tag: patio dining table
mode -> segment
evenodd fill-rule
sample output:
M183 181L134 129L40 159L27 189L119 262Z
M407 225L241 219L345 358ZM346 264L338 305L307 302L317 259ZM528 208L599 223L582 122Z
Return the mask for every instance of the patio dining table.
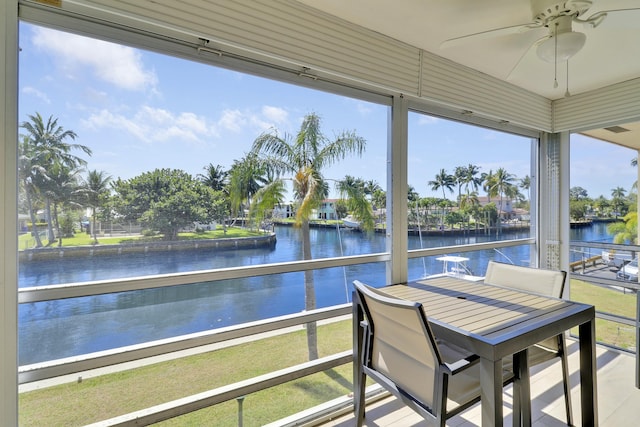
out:
M514 355L514 369L518 369L520 378L514 385L514 407L519 403L522 410L521 425L531 425L529 378L527 359L527 348L547 338L552 337L577 326L579 331L581 404L582 426L598 426L595 347L595 308L590 305L518 291L502 287L445 276L383 287L378 290L395 297L422 303L435 336L453 343L480 356L481 408L483 426L503 426L502 370L503 358ZM354 360L359 360L362 344L361 337L356 336L354 343ZM354 304L354 325L359 324L363 317L362 308ZM515 403L517 394L521 400ZM514 425L521 424L514 419Z

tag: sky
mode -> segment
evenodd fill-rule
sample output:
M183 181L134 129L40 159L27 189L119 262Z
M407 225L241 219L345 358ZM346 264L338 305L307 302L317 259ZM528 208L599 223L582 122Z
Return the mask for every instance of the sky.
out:
M209 164L220 165L227 169L250 150L254 140L265 131L293 137L305 115L315 113L320 116L322 133L331 140L344 131L353 131L368 142L363 157L352 156L326 169L323 175L331 180L343 179L345 175L376 181L384 188L386 180L387 107L371 103L273 81L215 67L27 24L20 23L19 119L21 123L37 112L46 119L52 115L65 130L73 130L78 136L74 142L92 148L86 169L104 171L113 178L127 179L156 168L181 169L196 176ZM483 173L502 167L519 179L529 174L530 139L423 115L411 112L409 119L409 146L408 181L422 197L442 197L442 192L433 190L428 183L442 169L451 174L457 166L477 165ZM571 145L571 185L585 188L591 197L610 197L612 189L620 186L629 191L637 175L629 161L638 155L635 151L574 134ZM446 194L447 198L454 199L456 194Z

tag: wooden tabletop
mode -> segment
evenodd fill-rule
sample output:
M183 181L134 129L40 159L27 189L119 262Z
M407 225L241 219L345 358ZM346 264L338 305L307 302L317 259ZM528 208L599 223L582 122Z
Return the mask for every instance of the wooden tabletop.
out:
M592 306L559 299L541 296L511 289L467 281L453 277L439 277L385 287L380 290L393 296L421 303L436 335L466 347L483 357L493 360L512 354L544 339L558 334L593 318L594 310Z

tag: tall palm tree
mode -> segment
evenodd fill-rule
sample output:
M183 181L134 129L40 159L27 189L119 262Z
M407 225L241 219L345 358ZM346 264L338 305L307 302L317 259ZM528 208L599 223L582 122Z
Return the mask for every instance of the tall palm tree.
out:
M352 132L342 132L333 140L327 139L320 131L320 118L315 114L308 114L304 119L297 135L293 138L286 136L282 138L276 133L264 133L255 140L251 151L252 155L257 156L283 179L291 179L293 183L293 195L297 205L296 224L301 227L303 259L307 260L312 259L309 222L313 210L319 206L327 194L327 187L322 170L351 154L361 155L365 148L366 141ZM316 297L312 271L308 270L304 272L305 292L305 310L316 309ZM307 340L310 360L318 358L316 323L307 324ZM364 223L371 210L353 212L354 216ZM290 174L292 178L283 178Z
M20 173L25 183L23 187L26 192L32 192L27 194L27 198L33 197L33 192L39 190L38 186L45 186L50 179L49 172L54 169L54 165L59 164L73 170L85 165L86 161L72 153L75 150L79 150L90 156L92 151L84 145L65 142L70 139L74 141L77 136L75 132L65 129L58 125L58 120L50 116L46 122L38 112L33 115L28 115L29 121L24 122L20 125L26 132L20 145L20 165L28 168ZM50 200L46 200L49 241L53 241L53 227L50 209ZM36 238L36 245L42 246L40 240Z
M530 197L531 179L529 175L526 176L520 180L519 184L520 188L527 191L527 201L530 201Z
M621 209L624 205L624 199L626 195L626 190L619 186L611 190L612 200L612 204L616 212L615 214L617 219Z
M240 160L235 160L229 172L229 191L232 214L237 217L244 217L244 209L251 212L251 202L253 197L260 189L263 186L269 182L267 168L267 164L257 157L257 153L251 152L246 155Z
M463 178L463 183L467 194L478 190L482 183L482 178L478 175L481 168L473 164L469 164L464 168L465 174Z
M87 175L84 185L87 203L92 210L92 225L91 229L94 239L94 244L98 244L96 223L97 221L97 212L103 205L109 194L109 185L112 179L113 178L104 171L90 170Z
M503 203L504 197L512 193L512 189L514 185L515 176L509 173L503 168L499 168L493 177L490 189L491 194L494 195L499 196L498 219L499 229L501 224L500 220L503 209Z
M79 169L72 169L60 164L55 164L48 174L50 178L45 187L45 192L47 199L51 204L52 219L58 236L58 246L62 246L63 235L58 217L58 208L62 206L73 209L81 207L79 200L82 192L78 180Z
M434 180L427 182L433 191L437 191L441 188L443 195L443 201L446 201L446 197L445 190L449 190L451 194L453 191L453 187L455 184L455 180L453 176L448 174L445 169L441 169L439 173L436 175ZM444 224L444 220L445 210L443 205L441 224L442 225Z
M407 200L410 202L414 202L418 200L419 198L419 194L412 185L409 185L408 188Z
M493 169L488 172L484 172L481 174L482 188L485 191L487 199L487 202L490 203L491 201L492 194L491 193L491 187L493 183L494 177Z
M467 167L463 166L457 166L454 171L453 178L454 182L457 187L458 193L457 197L457 201L459 204L461 199L462 193L462 188L465 183L465 181L467 174Z
M32 226L32 235L35 237L36 247L43 247L37 226L36 209L35 205L39 195L38 187L34 181L36 177L40 172L42 168L40 165L42 161L40 157L44 154L37 150L31 142L29 137L23 135L18 145L18 173L21 190L24 191L28 212Z

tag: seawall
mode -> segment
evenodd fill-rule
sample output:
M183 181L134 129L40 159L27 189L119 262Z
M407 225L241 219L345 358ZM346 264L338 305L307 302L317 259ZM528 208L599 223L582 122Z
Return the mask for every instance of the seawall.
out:
M20 262L27 262L33 260L49 260L67 257L79 258L96 256L115 255L124 255L134 253L144 253L166 251L177 251L199 249L230 250L237 249L266 248L275 247L276 241L276 233L270 233L263 236L252 237L209 239L177 241L166 241L100 245L93 245L69 247L56 247L36 248L19 251L18 257Z

